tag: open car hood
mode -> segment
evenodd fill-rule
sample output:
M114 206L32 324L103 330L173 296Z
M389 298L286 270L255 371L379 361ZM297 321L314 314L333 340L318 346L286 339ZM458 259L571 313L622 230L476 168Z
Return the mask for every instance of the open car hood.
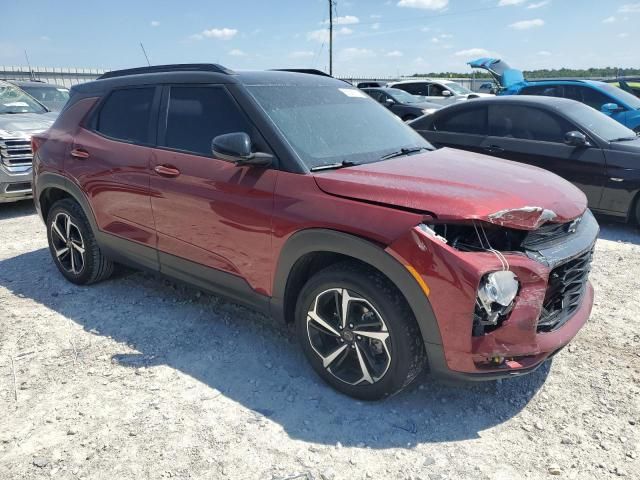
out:
M499 59L489 58L481 58L467 63L472 68L482 69L488 71L494 78L502 88L508 88L514 85L525 81L522 71L511 68L505 61Z
M440 150L396 158L380 162L315 173L314 177L320 189L329 194L379 204L394 206L433 215L443 221L479 220L516 229L532 230L549 221L563 223L573 220L583 214L588 206L583 193L571 184L554 174L538 168L474 153L445 148Z

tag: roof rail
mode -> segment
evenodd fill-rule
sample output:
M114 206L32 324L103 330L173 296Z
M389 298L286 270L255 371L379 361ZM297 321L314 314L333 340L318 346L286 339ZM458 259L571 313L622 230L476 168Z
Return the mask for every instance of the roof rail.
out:
M98 80L133 75L155 73L182 72L206 72L221 73L230 75L235 74L235 72L218 64L172 64L168 65L161 65L118 70L110 71L103 74L97 78Z
M272 71L279 71L286 72L301 73L322 76L335 78L323 71L316 69L306 69L286 68L284 69L272 69Z

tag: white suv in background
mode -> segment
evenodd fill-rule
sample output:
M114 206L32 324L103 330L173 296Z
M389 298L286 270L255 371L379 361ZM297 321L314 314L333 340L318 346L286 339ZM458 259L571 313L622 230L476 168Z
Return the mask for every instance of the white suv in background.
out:
M481 97L490 97L494 95L483 93L477 93L470 90L456 82L447 80L421 79L419 80L408 80L389 83L388 87L400 89L414 95L424 96L427 101L445 106L453 104L458 101Z

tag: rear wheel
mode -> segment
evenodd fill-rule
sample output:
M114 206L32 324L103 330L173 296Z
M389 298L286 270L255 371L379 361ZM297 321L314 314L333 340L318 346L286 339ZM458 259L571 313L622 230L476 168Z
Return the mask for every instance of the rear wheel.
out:
M104 257L98 246L88 221L81 208L74 200L67 198L54 203L47 216L47 234L50 252L58 269L66 279L76 284L91 284L108 278L113 273L113 263Z
M394 394L408 385L422 370L427 360L419 329L411 311L401 294L387 279L378 272L356 263L344 262L327 268L314 275L303 288L297 302L296 315L297 333L305 354L315 370L326 382L339 391L350 396L366 400L375 400Z

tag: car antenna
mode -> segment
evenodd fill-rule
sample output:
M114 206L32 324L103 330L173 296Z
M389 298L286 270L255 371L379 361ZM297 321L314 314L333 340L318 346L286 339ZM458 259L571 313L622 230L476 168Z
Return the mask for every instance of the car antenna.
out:
M140 45L147 62L148 66L151 66L151 64L148 57L147 53L144 47L142 42L140 42Z
M35 76L30 64L29 58L27 52L25 48L24 52L28 67L29 71L30 80L35 80Z

